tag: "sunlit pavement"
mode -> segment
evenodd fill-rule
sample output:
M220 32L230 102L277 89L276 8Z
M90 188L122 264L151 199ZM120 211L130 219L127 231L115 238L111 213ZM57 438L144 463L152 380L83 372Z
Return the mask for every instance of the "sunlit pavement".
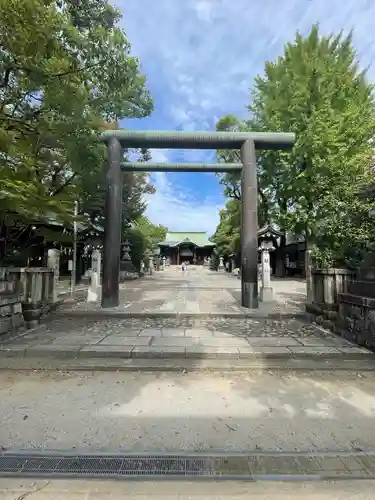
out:
M100 500L104 499L113 500L122 499L133 500L186 500L190 499L199 500L273 500L277 499L284 500L372 500L374 496L375 481L364 480L360 481L312 482L299 483L293 482L280 482L200 481L191 482L185 481L148 481L144 482L120 481L72 480L74 481L54 480L50 481L25 479L0 479L0 499L14 500L28 498L35 500L58 500L62 499L77 500Z
M65 451L110 452L203 452L304 451L375 451L375 373L339 372L308 373L296 372L279 373L267 370L262 372L214 373L96 372L0 372L0 444L7 449L45 449Z

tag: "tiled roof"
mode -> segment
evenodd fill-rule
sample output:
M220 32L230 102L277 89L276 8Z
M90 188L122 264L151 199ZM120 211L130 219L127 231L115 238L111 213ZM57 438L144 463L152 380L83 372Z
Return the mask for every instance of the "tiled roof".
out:
M184 242L190 242L198 246L215 246L208 238L206 232L168 232L164 241L159 243L160 245L167 246L176 246Z

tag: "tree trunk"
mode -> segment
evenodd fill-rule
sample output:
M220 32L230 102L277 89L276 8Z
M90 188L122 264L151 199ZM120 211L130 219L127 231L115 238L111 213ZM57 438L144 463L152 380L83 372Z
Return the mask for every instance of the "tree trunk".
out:
M312 242L306 238L305 257L305 271L306 285L307 303L313 303L313 293L312 270Z
M276 251L276 277L283 278L284 278L286 273L285 258L286 234L285 236L285 232L281 237L280 239L280 243Z

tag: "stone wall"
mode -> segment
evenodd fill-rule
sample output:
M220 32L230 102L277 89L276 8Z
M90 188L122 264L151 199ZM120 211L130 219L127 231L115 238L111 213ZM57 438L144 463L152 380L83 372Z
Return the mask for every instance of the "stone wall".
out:
M375 350L375 298L363 297L350 294L344 294L340 298L338 318L336 330L341 336L359 345Z
M48 312L56 301L54 272L47 268L4 268L0 267L0 335L14 330L25 324L29 326L28 321L24 322L24 310L27 304L29 309L33 309L40 310L40 314L44 314Z
M16 330L24 324L22 312L22 289L14 278L14 274L6 272L5 268L0 268L0 335Z
M306 305L306 311L311 315L311 319L328 329L335 330L338 316L339 304L339 298L340 294L347 292L350 281L353 279L355 272L350 270L335 268L330 268L326 269L312 269L311 276L311 296Z
M0 336L11 331L19 329L24 323L22 312L21 296L16 294L6 295L0 293Z
M365 347L375 350L375 267L362 267L357 270L356 278L348 283L348 291L339 295L338 319L336 327L336 331L345 338Z

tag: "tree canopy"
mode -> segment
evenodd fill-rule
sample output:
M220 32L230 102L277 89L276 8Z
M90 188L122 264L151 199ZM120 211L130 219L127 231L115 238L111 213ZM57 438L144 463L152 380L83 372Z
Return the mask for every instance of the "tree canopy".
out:
M102 218L103 192L103 165L106 155L106 147L97 140L98 132L109 123L115 123L124 118L141 118L152 112L152 101L137 59L131 55L129 42L119 23L121 16L119 11L103 0L0 0L0 210L3 230L16 216L27 221L53 216L62 221L72 221L74 200L79 200L84 213L92 220ZM124 176L124 211L126 220L133 220L144 211L142 193L152 190L144 174ZM140 158L148 155L145 151L139 151Z
M259 153L259 184L266 202L268 218L286 232L305 236L309 248L315 245L320 251L316 256L327 263L341 262L350 256L351 249L363 246L368 238L373 224L368 212L369 206L359 195L366 184L373 181L372 169L374 153L373 145L375 118L373 94L373 86L367 82L365 72L359 69L351 35L320 36L318 26L313 26L306 38L297 33L295 41L285 45L283 54L273 62L266 62L263 75L256 77L249 107L252 116L240 126L263 131L295 132L297 141L292 152L267 151Z
M141 215L127 232L131 248L132 261L136 268L139 268L141 262L145 257L147 251L153 251L157 244L164 240L169 229L164 226L160 225L154 225L146 216Z

